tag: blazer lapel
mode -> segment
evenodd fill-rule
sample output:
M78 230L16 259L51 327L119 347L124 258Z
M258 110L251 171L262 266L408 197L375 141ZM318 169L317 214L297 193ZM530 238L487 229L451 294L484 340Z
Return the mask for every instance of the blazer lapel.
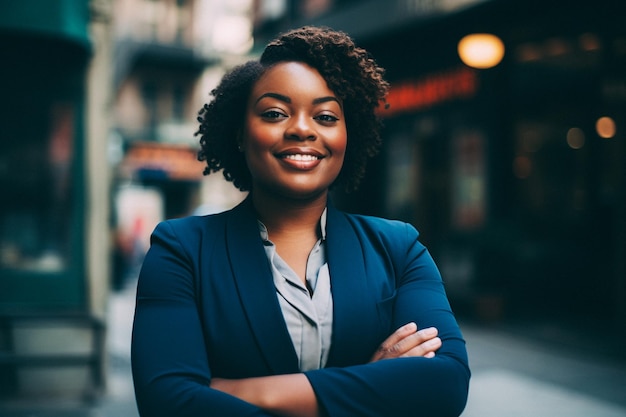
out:
M372 289L368 284L365 262L365 249L360 241L354 226L349 222L345 214L339 211L329 204L327 223L327 258L329 266L334 307L333 330L332 343L327 366L343 366L367 362L372 355L371 346L380 342L371 339L376 332L372 332L372 326L377 326L379 322L377 312L375 295Z
M226 240L228 258L233 271L240 299L253 333L272 373L279 374L298 372L298 360L278 302L270 267L259 234L256 216L249 197L231 212L226 225Z

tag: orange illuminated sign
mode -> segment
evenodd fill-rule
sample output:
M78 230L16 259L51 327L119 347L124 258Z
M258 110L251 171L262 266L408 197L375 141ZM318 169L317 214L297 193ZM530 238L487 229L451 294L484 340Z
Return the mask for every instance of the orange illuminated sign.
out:
M399 113L419 110L457 99L466 99L474 96L478 87L477 71L467 68L460 68L424 77L420 79L401 82L391 87L387 97L388 109L379 108L379 116L388 117Z
M187 146L166 144L147 142L135 143L128 151L122 164L122 171L128 175L132 176L141 170L157 170L162 171L166 174L168 179L175 180L200 180L202 177L205 163L197 160L197 151Z

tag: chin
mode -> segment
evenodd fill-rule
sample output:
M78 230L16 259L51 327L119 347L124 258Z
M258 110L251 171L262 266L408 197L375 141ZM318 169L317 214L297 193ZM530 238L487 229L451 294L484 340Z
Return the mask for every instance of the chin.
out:
M281 191L280 194L285 198L295 200L304 201L308 201L317 199L326 196L328 192L328 188L320 189L315 188L315 189L300 188L298 189L286 189Z

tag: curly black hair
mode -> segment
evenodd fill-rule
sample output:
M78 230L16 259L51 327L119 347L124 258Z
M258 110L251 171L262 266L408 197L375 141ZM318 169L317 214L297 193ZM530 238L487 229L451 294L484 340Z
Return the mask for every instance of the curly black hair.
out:
M243 130L247 102L254 84L268 68L282 62L302 62L316 69L326 81L329 87L342 101L348 136L346 153L342 169L333 186L340 185L348 192L355 190L364 176L367 161L378 152L381 144L380 134L381 122L375 111L385 100L389 85L383 78L384 71L364 49L357 47L347 34L327 28L307 26L284 33L268 44L258 61L250 61L234 68L224 76L221 82L211 93L213 99L200 110L198 118L201 149L198 153L198 160L207 162L204 175L222 170L224 177L242 191L251 190L252 180L243 155L238 149L238 142Z

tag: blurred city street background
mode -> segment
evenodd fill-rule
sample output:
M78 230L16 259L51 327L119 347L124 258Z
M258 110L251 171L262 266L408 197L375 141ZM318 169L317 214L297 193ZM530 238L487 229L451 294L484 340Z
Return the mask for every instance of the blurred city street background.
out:
M441 270L452 305L467 339L473 377L465 417L520 416L626 417L626 24L626 2L614 0L17 0L0 2L0 93L0 189L3 195L0 207L0 417L136 417L130 369L129 349L137 272L157 221L189 215L213 213L232 207L245 197L219 174L203 176L204 162L198 161L197 115L221 76L232 67L258 56L264 44L282 31L311 23L346 31L385 68L390 85L387 110L381 109L383 144L357 193L333 192L333 202L343 210L403 220L415 225Z

